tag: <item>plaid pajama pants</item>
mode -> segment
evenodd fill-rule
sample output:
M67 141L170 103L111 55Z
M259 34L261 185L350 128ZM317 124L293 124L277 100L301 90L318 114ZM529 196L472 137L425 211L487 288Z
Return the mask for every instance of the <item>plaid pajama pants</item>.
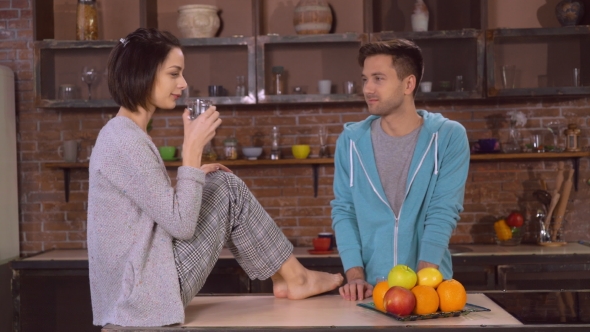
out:
M189 240L173 240L176 269L179 276L182 300L185 306L189 303L202 287L215 264L223 247L226 243L240 265L251 279L257 279L264 280L276 273L292 252L293 246L251 193L242 180L230 173L219 171L208 173L203 191L201 207L195 235Z

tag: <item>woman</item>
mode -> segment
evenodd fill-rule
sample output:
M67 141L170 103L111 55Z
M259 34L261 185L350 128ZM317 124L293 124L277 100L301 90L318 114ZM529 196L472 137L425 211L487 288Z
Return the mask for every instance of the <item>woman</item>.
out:
M189 113L186 108L182 116L184 127L183 164L178 170L176 187L172 187L164 163L146 131L148 122L157 108L173 109L187 84L183 77L184 59L179 41L172 34L152 29L138 29L119 42L111 52L108 63L108 83L110 93L120 107L117 115L107 123L98 136L90 163L88 222L88 244L91 292L95 325L158 326L184 322L184 308L201 288L226 243L250 278L272 279L274 296L292 299L301 299L334 289L342 282L342 276L306 270L292 254L292 245L240 180L221 164L200 164L203 146L214 137L216 128L222 123L214 106L193 121L189 120Z

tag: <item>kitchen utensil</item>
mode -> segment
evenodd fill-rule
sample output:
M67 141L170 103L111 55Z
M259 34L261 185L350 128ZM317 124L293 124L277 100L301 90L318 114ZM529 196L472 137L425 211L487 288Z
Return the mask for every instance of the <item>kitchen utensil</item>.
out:
M533 196L540 202L545 206L546 212L551 202L551 194L544 190L536 190L533 192Z
M562 189L560 194L561 196L557 205L555 215L555 221L554 226L552 230L551 237L552 235L552 241L556 241L557 236L558 232L561 227L569 198L571 190L572 184L572 179L574 171L571 168L568 172L567 178L563 184Z
M536 217L539 223L540 230L538 239L537 243L541 243L550 241L550 236L545 225L544 220L545 214L543 210L539 209L537 211Z
M554 193L551 198L551 200L547 213L545 220L545 224L544 225L547 231L549 230L550 226L551 219L553 215L553 213L561 195L557 192L554 192Z
M545 227L548 232L549 230L553 211L559 201L560 194L560 190L563 183L564 175L563 176L564 170L564 161L558 162L555 188L552 192L552 199L549 208L547 212L547 217L545 220ZM557 196L557 198L554 197Z

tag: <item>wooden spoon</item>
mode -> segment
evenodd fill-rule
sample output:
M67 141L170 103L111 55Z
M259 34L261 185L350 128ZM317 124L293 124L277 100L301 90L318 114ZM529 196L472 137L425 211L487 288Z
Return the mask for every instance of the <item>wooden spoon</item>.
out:
M563 221L564 217L572 186L572 179L574 171L571 168L568 172L568 176L564 183L560 194L561 196L556 208L555 217L555 222L554 226L552 230L552 241L555 241L559 230Z

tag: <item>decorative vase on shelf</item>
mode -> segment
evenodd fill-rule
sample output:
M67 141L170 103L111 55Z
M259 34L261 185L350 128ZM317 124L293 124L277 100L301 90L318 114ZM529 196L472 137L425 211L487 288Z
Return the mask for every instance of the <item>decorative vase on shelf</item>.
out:
M555 10L556 16L559 22L563 26L574 26L578 24L581 20L584 15L584 5L581 1L577 0L563 0L557 4Z
M220 20L218 16L218 9L216 6L204 5L186 5L178 7L179 16L177 21L177 25L184 38L209 38L215 36L220 26Z
M328 34L332 27L333 18L331 9L326 0L300 0L294 10L294 15L293 22L296 33L301 35L312 34Z
M413 31L428 31L429 12L427 7L423 0L416 0L414 6L414 10L411 16L411 23Z

